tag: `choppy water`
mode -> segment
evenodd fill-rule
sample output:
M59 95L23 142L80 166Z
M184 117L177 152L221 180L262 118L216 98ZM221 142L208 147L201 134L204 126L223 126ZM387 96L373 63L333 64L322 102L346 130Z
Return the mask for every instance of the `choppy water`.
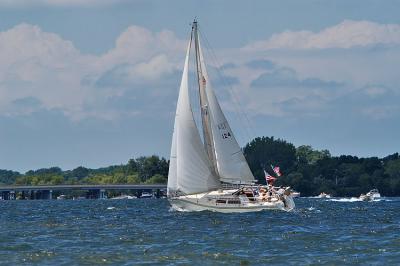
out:
M208 212L194 213L182 213L171 211L166 199L53 201L0 201L0 265L86 265L103 264L130 265L134 264L163 265L252 265L256 264L315 265L361 264L374 265L400 265L400 197L376 202L334 201L327 199L302 199L296 199L297 209L293 212L268 211L256 213L236 214L224 214Z

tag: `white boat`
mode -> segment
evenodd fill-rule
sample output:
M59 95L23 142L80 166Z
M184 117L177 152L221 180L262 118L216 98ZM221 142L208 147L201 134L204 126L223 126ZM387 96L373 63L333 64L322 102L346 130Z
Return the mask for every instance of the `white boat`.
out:
M62 194L58 196L57 199L58 200L63 200L67 198L66 195Z
M147 192L142 192L141 196L139 197L142 198L152 198L155 196L151 193Z
M365 194L361 194L359 198L360 199L363 201L372 201L377 198L380 198L381 196L378 190L376 189L372 189L372 190Z
M324 192L321 193L316 197L321 198L331 198L331 195Z
M274 209L290 211L295 206L289 189L281 189L277 190L266 187L255 186L256 181L249 167L220 106L212 87L207 73L198 33L198 23L194 20L186 55L177 105L171 149L167 191L168 198L173 208L182 211L199 211L208 210L222 212L248 212ZM194 118L189 95L188 69L191 48L194 48L197 81L199 96L203 138L201 137ZM262 189L268 190L269 196L264 198L261 194Z

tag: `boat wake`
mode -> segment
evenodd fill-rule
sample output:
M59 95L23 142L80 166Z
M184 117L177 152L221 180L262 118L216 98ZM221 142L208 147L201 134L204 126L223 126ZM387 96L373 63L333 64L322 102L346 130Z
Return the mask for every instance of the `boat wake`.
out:
M354 197L350 198L341 198L331 199L327 199L327 201L342 202L358 202L362 201L361 199Z
M191 211L183 208L181 208L177 206L172 206L169 208L169 212L189 212Z
M318 209L317 209L314 207L310 207L306 209L309 211L311 211L319 213L322 211Z
M341 198L331 199L327 199L327 201L340 202L359 202L363 201L362 199L355 197L351 197L353 198ZM375 199L368 202L373 202L386 201L385 199Z

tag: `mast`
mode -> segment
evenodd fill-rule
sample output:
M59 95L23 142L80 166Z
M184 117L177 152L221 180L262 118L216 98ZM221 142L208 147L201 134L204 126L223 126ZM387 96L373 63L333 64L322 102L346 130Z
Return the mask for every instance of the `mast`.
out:
M199 92L199 95L202 123L204 144L207 154L213 166L214 171L218 176L218 170L216 157L214 144L212 134L211 124L210 117L208 109L208 104L206 92L207 81L203 74L202 66L200 58L200 50L198 30L198 25L196 20L194 20L192 28L193 28L195 45L195 49L196 69Z

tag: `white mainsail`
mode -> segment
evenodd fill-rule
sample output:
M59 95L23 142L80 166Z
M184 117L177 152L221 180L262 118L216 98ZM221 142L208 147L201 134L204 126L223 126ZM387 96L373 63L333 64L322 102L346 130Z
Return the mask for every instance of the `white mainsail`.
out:
M210 121L212 132L212 136L217 168L217 171L221 181L229 183L254 183L256 181L251 171L239 145L235 138L228 122L224 115L213 90L208 76L199 40L197 37L199 55L202 73L203 77L202 78L205 85L204 87L207 98L207 112L210 117L209 121Z
M171 178L171 181L168 180L168 192L170 193L178 191L187 194L194 194L214 190L220 188L220 182L211 169L211 164L208 158L195 123L191 107L188 88L188 70L191 41L188 46L178 99L175 121L171 152L169 179Z

